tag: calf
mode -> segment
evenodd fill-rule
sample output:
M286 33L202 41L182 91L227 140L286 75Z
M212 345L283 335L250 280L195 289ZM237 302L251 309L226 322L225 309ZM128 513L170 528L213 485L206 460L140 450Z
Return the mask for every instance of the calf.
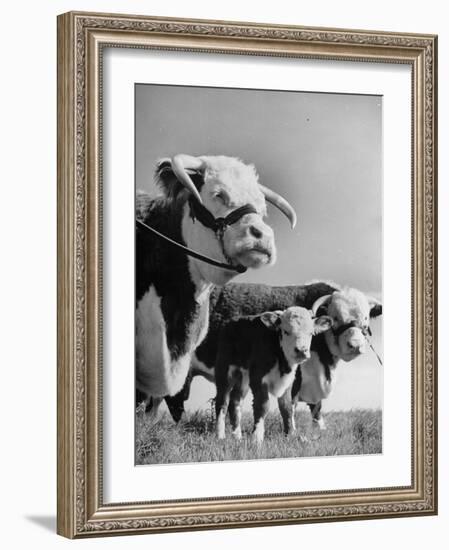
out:
M282 311L266 312L258 316L244 317L232 321L223 327L219 336L216 372L217 398L216 396L217 435L219 439L225 438L225 421L228 404L233 434L236 438L241 439L241 403L250 387L253 394L254 426L253 439L260 444L264 437L264 420L269 408L269 394L280 398L293 383L298 365L310 358L310 347L313 335L328 330L333 323L327 315L315 319L309 310L295 306Z
M315 315L328 315L332 320L332 328L314 337L311 344L311 355L295 373L295 377L291 392L285 392L278 400L286 434L295 429L294 415L296 406L300 401L307 403L311 411L314 425L323 430L325 426L321 413L322 400L328 397L332 390L336 380L337 366L341 361L350 362L366 351L368 342L367 337L371 334L370 327L370 318L378 316L382 313L382 305L376 300L353 288L344 288L335 291L318 299L311 309Z

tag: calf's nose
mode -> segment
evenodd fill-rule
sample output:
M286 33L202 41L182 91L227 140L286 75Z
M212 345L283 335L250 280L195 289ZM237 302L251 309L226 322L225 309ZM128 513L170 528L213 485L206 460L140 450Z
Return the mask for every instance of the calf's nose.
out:
M347 344L349 349L354 352L361 352L361 351L363 344L359 342L354 342L348 341Z
M250 225L249 228L249 232L254 238L259 239L263 236L263 232L257 227L254 225Z
M310 356L310 349L309 351L308 347L302 346L296 346L294 349L295 352L297 356L299 356L303 358L309 358Z

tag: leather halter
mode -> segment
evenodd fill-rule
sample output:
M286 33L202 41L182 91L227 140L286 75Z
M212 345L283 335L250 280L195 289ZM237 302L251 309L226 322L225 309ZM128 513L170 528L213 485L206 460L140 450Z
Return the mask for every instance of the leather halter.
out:
M359 328L364 336L368 335L367 334L371 335L371 331L369 327L363 327L356 321L354 320L344 324L337 328L332 328L332 331L335 337L338 337L351 327Z
M152 227L137 219L136 224L140 227L152 232L155 235L164 240L173 246L181 250L188 255L213 266L242 273L246 272L247 268L241 265L233 265L230 261L224 249L223 237L226 228L240 220L244 215L252 213L257 213L257 211L252 205L248 204L242 206L232 211L225 217L215 218L211 212L203 205L194 199L189 199L190 213L193 220L197 219L201 224L210 229L215 233L222 249L223 256L227 259L229 263L220 262L193 250L189 248L161 233Z
M248 204L242 206L232 211L225 217L215 218L209 210L205 206L194 199L189 199L190 210L192 219L197 219L201 224L217 233L223 232L226 228L240 220L244 215L252 213L257 213L257 211L252 205Z

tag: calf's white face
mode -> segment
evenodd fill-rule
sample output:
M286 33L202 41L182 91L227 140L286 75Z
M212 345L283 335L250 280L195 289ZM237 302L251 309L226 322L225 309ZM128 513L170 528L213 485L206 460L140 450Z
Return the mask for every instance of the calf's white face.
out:
M261 321L267 326L278 331L281 348L289 365L300 364L310 358L310 349L312 338L315 334L328 330L332 325L331 317L325 316L314 318L312 312L302 307L293 306L283 311L266 312L261 315Z
M382 305L376 300L355 289L350 288L334 292L322 306L326 312L332 319L333 325L334 340L332 343L332 352L345 361L349 362L359 355L365 352L367 348L367 341L366 336L369 331L370 317L380 315L382 311Z

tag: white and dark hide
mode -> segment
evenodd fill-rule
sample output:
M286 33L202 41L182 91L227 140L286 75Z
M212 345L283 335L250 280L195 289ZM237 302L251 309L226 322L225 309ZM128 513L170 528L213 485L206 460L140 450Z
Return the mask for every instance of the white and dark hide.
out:
M194 157L187 155L177 155L159 162L156 172L156 181L161 191L161 196L153 197L141 192L136 196L136 218L138 222L136 230L136 388L156 405L165 396L173 396L183 388L190 366L193 352L205 336L208 326L210 292L214 285L224 285L237 274L231 267L258 268L275 262L276 252L273 231L264 221L267 201L278 207L289 219L293 226L296 221L296 216L291 206L277 194L259 184L255 168L231 157ZM228 265L229 269L210 265L190 256L144 227L143 223L176 242ZM198 213L206 214L213 220L225 218L244 205L247 211L224 227L219 234L201 221Z
M173 419L177 422L181 419L184 412L184 402L189 398L191 381L196 376L202 376L213 383L215 382L215 366L218 349L218 338L221 328L228 322L246 316L258 315L266 311L283 310L293 306L301 306L309 310L320 297L329 295L339 288L337 284L325 282L314 282L306 285L276 286L246 283L230 283L225 286L213 288L210 298L210 307L209 328L205 339L195 351L192 360L192 366L182 391L172 397L166 397L166 401Z
M264 438L264 420L269 408L269 394L279 398L293 385L296 372L301 363L310 358L310 348L313 336L330 328L332 323L330 317L326 316L315 318L310 311L302 307L293 306L283 311L265 312L259 316L244 317L228 322L220 331L215 371L217 392L216 401L216 430L218 439L225 439L225 418L229 408L233 436L240 439L242 435L241 426L241 416L242 402L250 388L253 395L254 426L253 438L256 443L261 443Z
M314 337L311 346L311 357L297 369L294 382L290 393L286 393L278 399L279 406L284 424L284 431L288 433L295 430L295 410L298 403L303 402L308 404L312 414L314 425L320 429L325 429L325 424L321 413L322 401L329 396L336 383L337 368L340 361L350 362L360 355L366 352L369 345L367 338L370 333L370 319L379 316L382 312L382 305L375 299L354 288L344 288L335 291L318 299L312 307L315 315L328 315L332 320L332 328Z

